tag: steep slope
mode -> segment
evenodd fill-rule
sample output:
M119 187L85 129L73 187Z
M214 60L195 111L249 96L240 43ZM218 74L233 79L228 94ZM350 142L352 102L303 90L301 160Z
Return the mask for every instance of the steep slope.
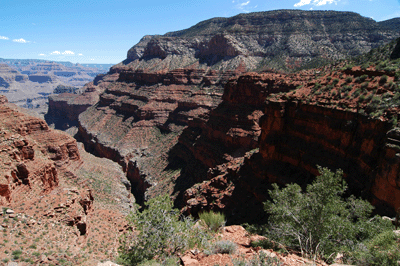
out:
M2 263L16 256L10 251L21 250L22 255L15 260L32 264L51 264L62 261L77 265L92 259L91 266L101 259L109 259L115 257L118 244L118 238L125 225L124 217L135 201L128 191L129 184L119 165L108 160L95 158L84 151L73 138L63 132L50 129L44 120L31 116L23 109L9 103L4 96L0 96L0 204L1 208L0 225L4 240L0 246Z
M79 133L87 148L97 155L111 159L120 163L124 168L135 190L141 190L141 194L136 194L138 200L143 199L144 190L151 185L158 184L163 178L159 175L166 165L167 152L176 142L178 136L189 120L199 116L205 115L220 102L222 88L215 85L205 86L200 84L201 81L194 70L181 74L177 70L174 75L168 74L164 75L158 74L151 75L143 74L140 81L136 79L130 80L130 76L120 73L120 79L110 84L100 96L99 103L89 108L79 116ZM181 79L171 84L171 78ZM159 79L159 84L157 80L153 82L152 78ZM185 75L190 76L188 80Z
M308 66L322 59L325 61L363 53L399 35L397 31L381 27L374 21L349 12L332 12L280 10L274 11L239 15L231 18L217 18L202 22L189 29L160 36L146 36L136 45L129 50L126 60L111 68L109 73L98 78L86 87L87 92L93 99L99 94L99 102L82 113L79 118L79 134L88 149L97 155L109 158L120 163L134 185L132 187L139 201L145 198L145 194L149 196L165 192L174 193L174 183L180 172L179 163L171 164L168 160L171 148L176 144L183 129L198 118L207 121L210 111L220 103L224 85L229 78L249 70L271 68L289 70ZM66 96L52 98L50 113L72 118L78 114L72 112L75 102L70 108L64 107L62 102L68 102ZM221 106L221 113L225 112ZM254 119L258 119L258 112Z
M270 183L285 184L295 182L304 185L310 182L317 173L317 165L335 169L342 168L350 188L349 192L368 199L377 207L376 212L393 215L400 206L400 188L397 181L399 174L399 138L398 115L400 108L400 76L398 59L386 61L400 42L399 38L397 41L371 52L362 60L369 62L368 66L350 66L345 62L340 65L301 72L297 75L270 75L269 79L263 74L247 74L232 80L226 85L222 103L210 115L209 120L198 123L191 123L180 137L179 142L172 150L171 163L180 158L181 174L176 178L177 192L186 191L177 198L177 203L185 213L195 214L204 209L224 210L232 222L261 221L262 201L267 200L267 190L271 188ZM278 93L270 94L271 84L284 84L284 80L290 80ZM252 147L241 140L245 136L260 136ZM248 114L259 112L260 119L254 120L251 133L247 133L249 127L247 121L255 117ZM371 61L371 54L385 61L385 66L380 65L382 61ZM255 99L267 103L261 107L254 104ZM222 107L231 105L223 111L226 116L221 116L218 111ZM237 110L243 110L242 105L250 109L237 115ZM222 133L219 128L227 121L236 121L227 123ZM242 143L236 147L243 150L234 150L235 146L229 143ZM196 176L196 180L190 180L190 176Z
M97 79L114 79L115 75L121 74L120 82L127 78L126 82L162 82L162 75L176 77L166 82L173 83L185 80L198 79L193 83L207 85L219 83L223 84L229 77L233 75L232 71L241 72L272 69L290 71L318 66L334 60L362 54L399 36L397 29L350 12L282 10L243 14L228 18L215 18L201 22L191 28L162 35L146 36L128 51L126 60L113 67L107 75ZM49 113L62 114L62 109L57 111L57 103ZM103 92L105 88L97 85L97 93ZM71 117L67 108L64 117ZM88 90L92 96L93 89L91 84ZM53 97L52 101L56 102L58 97ZM68 124L76 124L70 120ZM65 97L59 101L65 102Z
M162 36L146 36L136 45L129 50L127 60L145 59L134 67L147 68L158 59L164 59L163 67L177 67L197 63L204 67L212 65L216 68L223 69L224 65L213 65L223 58L227 59L242 56L248 70L266 67L287 70L309 67L324 61L335 60L362 54L399 36L398 30L351 12L319 11L279 10L275 11L242 14L229 18L216 18L201 22L191 28L181 31L168 33Z
M382 26L387 27L392 29L397 30L400 28L400 18L392 18L394 19L390 19L385 21L382 21L377 23L381 25Z

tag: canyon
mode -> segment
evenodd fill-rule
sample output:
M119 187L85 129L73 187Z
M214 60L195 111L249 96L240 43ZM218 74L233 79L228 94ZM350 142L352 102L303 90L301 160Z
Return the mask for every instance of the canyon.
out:
M311 66L307 62L330 61L364 53L398 36L390 27L348 12L307 12L290 10L245 14L226 19L213 19L202 22L186 30L168 33L163 36L146 36L128 51L127 59L111 68L108 74L99 76L85 87L82 95L60 95L50 99L49 115L63 118L64 129L72 125L78 129L77 139L83 142L87 150L98 156L108 158L120 164L132 185L132 192L140 204L157 194L170 193L184 213L196 215L198 211L209 208L240 213L227 205L235 205L233 179L243 180L241 171L250 171L254 177L252 182L259 185L240 183L239 187L256 187L260 192L240 192L237 200L244 196L258 200L249 201L248 205L260 207L265 198L269 183L278 180L293 180L282 175L273 178L272 170L250 169L259 165L273 164L278 172L280 168L304 176L297 181L304 184L317 174L315 170L319 161L306 162L307 166L292 169L283 166L289 162L297 165L306 163L301 159L279 160L284 154L268 157L260 141L269 138L261 137L263 116L270 114L265 109L264 104L269 94L288 93L305 84L314 83L319 70L312 69L299 72L294 70ZM368 182L354 181L349 182L353 191L357 190L357 182L365 184L363 195L372 198L370 191L373 181L369 175ZM295 40L308 38L305 31L312 31L313 42L296 47ZM343 151L326 149L326 156L333 154L346 158L350 155ZM268 59L276 63L283 57L285 63L280 65L264 64L270 53L277 57ZM372 169L359 170L364 166L354 163L358 160L354 154L352 161L361 176ZM355 170L347 164L328 164L332 168L346 168L345 173ZM275 36L270 44L257 48L253 43L265 43L264 37ZM215 187L206 187L215 181L215 186L231 187L224 197L222 190ZM381 207L390 201L379 196L374 201ZM199 187L202 182L210 182L203 189L206 197L200 197ZM340 29L350 19L358 22L346 27L346 34ZM265 74L243 74L251 70L256 70ZM278 54L271 46L288 54ZM388 211L398 205L378 209ZM378 152L374 150L368 156L378 156ZM389 129L383 125L381 131L386 133ZM380 147L385 144L380 140L376 145ZM352 78L361 76L354 71ZM322 25L330 25L321 32ZM258 163L253 163L251 158L257 158ZM322 101L316 99L313 106ZM349 42L355 43L351 50ZM242 203L242 212L247 210ZM283 70L294 73L284 74ZM284 140L278 147L284 146ZM267 171L271 177L265 177ZM361 38L362 42L354 41Z
M76 93L87 83L92 81L99 74L106 73L109 69L86 67L78 64L74 64L67 62L51 62L43 60L32 60L4 59L0 58L0 92L6 96L9 101L25 108L31 109L40 114L42 118L47 113L48 105L48 96L54 94L59 94L57 88L68 87L75 90Z
M317 166L343 170L349 189L348 193L368 199L375 207L376 213L392 216L400 205L399 170L400 132L398 125L398 113L400 109L399 58L398 19L379 23L351 12L278 10L267 12L242 14L229 18L216 18L201 22L188 29L163 35L146 36L128 51L126 60L110 68L108 73L98 75L76 94L69 92L49 96L49 108L44 120L34 117L11 103L4 97L0 98L0 112L2 116L0 157L1 161L0 204L18 212L16 217L22 221L35 221L32 225L39 237L46 225L69 233L57 236L57 248L65 248L68 243L79 243L79 248L61 255L76 263L90 259L114 259L117 253L118 237L129 228L124 218L137 202L141 205L155 196L168 193L183 214L196 216L205 209L225 212L229 224L266 222L263 207L273 182L282 185L295 182L304 187L318 174ZM21 229L13 221L6 229L12 243ZM34 259L39 263L55 259L47 257ZM11 69L14 79L23 74ZM83 253L83 248L92 250L91 256ZM52 130L48 124L69 133ZM39 238L39 244L45 248L45 239ZM350 56L360 56L345 61Z

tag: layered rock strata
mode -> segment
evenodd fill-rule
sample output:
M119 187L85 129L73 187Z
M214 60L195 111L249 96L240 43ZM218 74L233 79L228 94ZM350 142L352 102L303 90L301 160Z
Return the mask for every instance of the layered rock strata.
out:
M270 184L264 173L255 174L247 184L240 171L252 172L253 167L263 168L251 158L263 161L262 153L253 153L259 148L258 140L261 130L259 120L264 113L263 103L270 93L288 92L301 84L306 84L311 77L306 74L286 76L278 74L248 75L228 82L222 99L222 87L229 78L249 70L263 70L271 68L290 70L312 66L318 63L363 53L398 36L398 32L369 19L347 12L333 12L281 10L240 15L230 18L218 18L202 22L189 29L160 36L146 36L128 51L127 60L113 67L108 74L97 77L93 83L87 85L83 96L65 95L52 99L51 110L55 116L62 116L72 120L93 101L99 101L79 115L79 136L85 143L85 147L96 155L109 158L121 164L132 184L132 189L140 202L153 195L166 192L177 196L177 204L190 204L185 211L200 210L213 204L221 210L233 202L240 203L240 197L249 197L249 206L255 202L261 202L265 197L261 191ZM196 193L181 193L196 183L210 178L213 185L206 188L208 196L196 203ZM226 179L227 172L240 181L234 181L249 192L244 193L233 190L224 196L224 204L220 199L219 191L224 187L229 187L233 180ZM90 94L87 101L78 100ZM256 185L257 191L251 191Z
M99 103L89 108L79 116L79 133L87 148L97 155L111 159L120 163L124 168L138 199L143 199L144 192L149 188L168 191L172 188L169 179L174 174L169 173L167 178L160 176L168 165L167 156L169 149L176 144L178 136L189 121L201 116L207 116L209 111L220 103L222 93L221 82L240 71L221 74L211 72L194 70L177 70L164 73L149 73L116 66L112 71L119 71L119 79L109 84L106 89L100 96Z
M352 112L327 108L315 105L309 105L294 101L289 100L281 102L269 101L265 109L265 115L261 122L262 131L260 142L260 153L267 168L269 182L277 182L282 184L290 182L305 182L286 175L280 175L277 166L282 166L287 172L305 172L313 176L319 174L315 166L319 165L333 169L342 169L352 193L367 198L377 207L379 212L387 213L400 207L400 189L398 182L400 160L398 154L400 150L398 145L400 140L398 129L392 129L392 124Z
M8 251L17 245L22 251L34 248L38 250L59 250L53 254L38 256L29 252L24 253L24 261L29 260L33 264L44 265L63 260L74 265L81 265L89 261L97 261L117 257L118 239L127 228L125 217L132 207L135 201L129 190L130 185L124 173L119 165L106 159L100 159L89 154L69 134L51 129L44 120L29 115L28 111L8 102L4 96L0 96L0 220L4 241L0 248L4 259L12 259ZM88 256L87 252L88 248L94 248ZM107 252L101 248L107 247Z
M325 62L362 54L399 36L398 31L394 28L352 12L281 10L274 11L243 14L228 18L215 18L201 22L190 28L180 31L168 33L164 35L145 36L127 52L127 59L112 68L108 74L98 77L97 81L112 81L116 76L122 82L135 82L171 84L186 84L223 85L226 80L237 72L242 73L248 71L270 69L292 71L301 68L315 67ZM51 98L49 114L53 116L74 117L69 108L59 109L65 106L60 102L66 102L65 96ZM78 110L86 109L86 104L76 104L82 100L75 100L77 96L69 95L71 104ZM93 85L98 94L102 93L106 87L96 84L96 80L85 89L93 90ZM74 120L67 124L75 124Z
M273 183L286 184L295 182L305 186L318 174L317 165L335 170L341 168L349 185L349 192L367 199L375 205L377 213L393 215L400 205L398 180L399 172L399 130L394 122L398 112L398 102L390 102L391 97L397 98L395 83L389 77L392 87L382 84L373 74L379 72L369 68L370 77L356 67L351 70L337 71L337 79L328 91L323 86L320 91L315 91L316 86L329 85L332 80L332 72L322 74L320 70L309 71L298 76L271 75L266 79L266 74L243 75L236 80L232 80L226 85L222 103L211 112L210 119L202 124L191 123L181 136L179 143L176 147L175 155L185 162L183 170L177 180L183 180L191 174L200 173L195 180L180 187L180 191L185 191L177 203L185 214L195 214L203 210L212 209L225 211L231 222L260 221L260 213L263 213L262 203L268 199L268 191ZM240 105L251 107L260 112L257 122L248 135L254 137L254 146L240 140L242 136L240 132L246 127L244 123L231 123L233 117L240 121L240 116L235 115L235 110L241 110ZM365 111L372 106L362 99L384 94L386 99L382 104L386 108L379 117L372 118L373 112L368 115ZM357 92L364 85L357 83L357 77L364 76L376 90L365 89L363 98ZM282 84L281 91L286 93L275 93L268 96L268 87L273 88L268 84ZM232 140L233 132L239 133L234 137L242 150L238 153ZM351 88L352 98L345 97L342 87ZM225 117L218 115L218 109L228 105L232 106L224 111ZM230 126L222 132L218 128L226 122ZM284 80L292 80L285 85ZM349 85L351 79L356 83Z
M127 60L135 62L137 68L147 68L151 65L156 68L178 65L188 65L197 62L201 65L213 65L223 58L230 59L241 56L247 66L251 69L264 66L289 70L312 65L320 60L333 60L362 54L399 36L395 28L387 25L392 23L376 22L371 19L362 17L358 14L349 12L319 11L280 10L273 11L243 14L228 18L215 18L203 21L188 29L168 33L162 36L146 36L136 45L129 50ZM158 60L164 60L164 65L153 64ZM217 67L222 70L227 66L223 64Z
M29 193L38 194L51 190L58 185L59 181L58 176L60 170L65 169L73 162L79 162L80 156L76 144L76 140L63 133L51 131L43 120L30 116L28 116L15 109L14 105L8 104L6 99L3 95L2 102L0 105L1 125L1 161L3 176L2 176L0 201L4 204L13 200L13 194Z

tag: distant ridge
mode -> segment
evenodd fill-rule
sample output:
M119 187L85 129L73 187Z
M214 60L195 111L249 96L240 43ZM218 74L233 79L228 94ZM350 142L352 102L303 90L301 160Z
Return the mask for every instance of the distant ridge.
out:
M209 67L218 71L237 68L239 64L246 65L246 71L270 69L289 71L320 66L322 64L363 54L400 36L398 28L399 19L380 22L353 12L327 11L276 10L272 11L241 14L227 18L217 17L200 22L189 28L161 35L145 36L134 46L128 51L127 58L122 64L128 64L136 69L147 69L158 70L183 68L189 65L196 65L200 68L205 69ZM159 58L162 62L155 62Z
M85 63L75 63L77 64L67 61L56 61L40 59L8 59L0 58L0 63L5 63L12 66L12 65L19 66L24 66L29 65L33 63L35 64L38 63L55 63L63 65L67 67L72 67L80 65L85 67L101 69L106 71L104 72L108 72L111 67L116 64L105 64Z

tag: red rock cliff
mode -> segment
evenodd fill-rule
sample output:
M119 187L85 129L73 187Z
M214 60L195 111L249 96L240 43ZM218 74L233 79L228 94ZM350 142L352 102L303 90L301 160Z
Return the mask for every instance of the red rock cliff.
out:
M400 160L397 155L400 150L398 145L399 141L399 133L397 129L391 130L392 124L375 119L371 119L366 116L353 112L327 108L316 105L310 105L295 101L274 101L270 99L267 103L261 125L262 131L260 142L260 153L264 162L271 170L267 177L270 182L286 183L291 181L301 183L305 182L292 177L278 174L277 167L284 167L288 170L306 172L317 176L316 164L333 169L342 169L352 192L367 198L378 207L378 211L387 211L400 208L400 190L398 185L399 167Z
M5 97L0 98L0 119L1 123L0 140L0 165L2 165L0 187L0 203L5 204L13 201L14 196L22 193L28 195L32 194L36 196L41 193L50 191L58 185L59 181L58 177L59 171L65 171L72 161L79 162L80 158L75 139L62 132L56 132L48 128L46 122L42 120L25 114L14 105L8 103Z
M133 185L132 186L138 199L143 198L146 189L154 190L155 189L165 190L172 185L161 176L168 164L167 160L169 149L176 144L178 137L189 121L201 116L207 116L209 111L220 103L222 94L221 83L242 70L220 73L198 69L176 69L172 71L160 72L149 72L135 69L125 66L115 66L112 71L118 73L118 79L108 85L100 97L97 104L89 108L79 116L79 133L87 148L97 155L108 158L118 162L122 165ZM159 184L166 182L165 186Z
M257 74L247 74L232 80L225 86L223 101L211 114L208 121L193 120L182 134L171 159L181 158L183 169L176 182L178 191L185 191L178 201L184 213L193 214L205 209L223 210L232 221L241 222L258 219L263 211L262 202L266 200L271 183L285 184L295 182L303 185L310 182L317 173L317 164L333 170L341 168L349 185L350 192L370 200L380 213L392 214L393 210L400 207L398 182L399 170L400 132L387 117L372 118L364 112L357 112L357 108L368 108L369 104L343 97L327 99L326 95L308 92L316 84L314 70L297 75ZM376 83L379 91L385 91L390 94L390 90ZM326 76L320 76L317 81L324 84ZM353 84L352 88L355 92L360 85ZM390 115L395 111L387 110L385 114ZM274 97L267 96L274 91ZM275 93L289 91L289 93Z

